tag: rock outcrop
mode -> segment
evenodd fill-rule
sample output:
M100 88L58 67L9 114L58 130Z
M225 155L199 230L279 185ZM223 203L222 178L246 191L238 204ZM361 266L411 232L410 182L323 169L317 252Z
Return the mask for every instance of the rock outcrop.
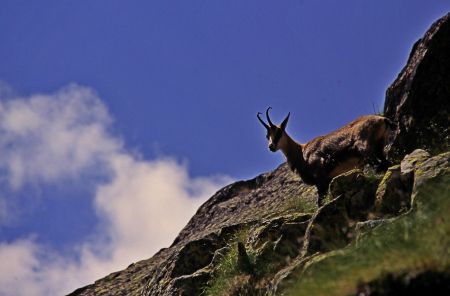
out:
M407 63L394 82L387 90L384 108L384 115L398 124L399 132L390 151L390 158L398 161L405 155L418 148L422 148L433 154L449 150L450 102L450 13L434 23L424 36L414 44Z
M396 164L380 175L369 168L351 171L337 177L332 181L324 206L316 208L317 191L314 187L306 185L284 164L251 180L237 182L222 189L201 206L170 247L161 250L150 259L141 261L75 291L71 295L332 295L383 295L383 290L392 293L414 290L416 286L425 291L438 287L448 287L450 276L450 222L448 216L450 208L450 154L448 150L448 126L450 98L450 14L435 23L422 39L415 44L407 65L387 91L385 114L398 124L399 128L389 152Z

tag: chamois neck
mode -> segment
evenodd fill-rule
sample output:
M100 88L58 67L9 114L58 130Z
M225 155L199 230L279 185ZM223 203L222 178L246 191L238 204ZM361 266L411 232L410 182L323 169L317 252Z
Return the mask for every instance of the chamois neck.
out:
M303 149L302 144L298 143L294 140L288 135L286 133L286 145L284 145L281 149L292 169L294 170L295 169L291 166L300 163L304 164L305 162L303 155Z
M291 138L286 134L286 145L283 147L281 149L287 160L288 164L292 171L297 172L305 183L310 184L314 181L308 166L304 158L303 153L303 145L297 142Z

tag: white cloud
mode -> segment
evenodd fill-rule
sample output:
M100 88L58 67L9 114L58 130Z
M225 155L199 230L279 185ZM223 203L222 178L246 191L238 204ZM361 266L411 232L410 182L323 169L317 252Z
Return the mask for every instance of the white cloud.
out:
M69 178L75 179L93 172L108 173L109 181L98 184L92 200L100 221L99 230L88 240L77 244L78 259L67 258L47 246L40 244L36 238L24 238L9 242L0 242L0 295L38 295L63 294L89 283L109 273L123 268L135 261L149 257L160 248L169 245L198 207L221 186L231 180L226 177L191 178L185 165L171 158L162 158L154 160L143 160L128 152L120 139L109 132L112 121L105 106L91 89L73 84L53 94L41 94L23 98L18 97L0 101L0 168L9 185L18 192L24 184L53 184ZM5 210L0 202L0 217Z
M51 95L35 95L25 99L10 99L0 103L0 148L3 156L0 160L0 165L6 169L10 184L15 188L19 188L24 182L48 181L56 181L66 177L73 177L91 166L107 161L122 148L121 142L107 133L111 120L105 107L99 99L91 89L75 85L71 85Z
M6 203L4 199L5 198L0 197L0 226L3 225L7 224L8 220L9 220L9 216Z

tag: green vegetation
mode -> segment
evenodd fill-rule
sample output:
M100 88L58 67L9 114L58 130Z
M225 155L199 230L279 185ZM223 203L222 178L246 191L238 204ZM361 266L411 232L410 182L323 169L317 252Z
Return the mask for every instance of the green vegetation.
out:
M205 288L206 295L223 295L223 291L228 290L232 280L239 272L237 269L237 247L231 247L226 255L222 258L217 267L216 274L213 279L211 283Z
M288 295L345 295L354 294L358 286L381 277L389 273L401 273L411 271L450 271L450 219L448 215L450 208L449 188L450 180L442 177L431 182L421 189L415 199L418 205L408 213L398 218L394 222L385 224L364 235L357 243L353 243L341 252L325 255L319 264L311 264L299 278L296 285L289 291Z
M258 262L256 250L246 249L247 256L250 263L253 268L251 272L240 269L239 265L238 243L245 243L248 237L249 228L244 228L236 233L228 246L228 249L215 268L213 279L208 284L204 291L204 295L216 296L233 295L253 295L254 289L253 285L254 281L262 278L275 269L275 267L271 262L266 260ZM268 243L273 246L273 243L269 242ZM280 259L276 257L277 261Z
M238 249L237 244L240 242L245 243L247 239L249 228L244 228L239 231L235 233L228 246L228 250L220 260L215 268L213 280L209 282L207 287L205 287L205 295L209 295L214 296L224 295L225 291L230 291L234 283L235 278L243 272L238 268ZM250 263L254 264L255 258L255 254L252 252L248 252Z
M284 207L283 212L305 213L314 213L317 209L318 208L315 199L295 198L293 198L288 200L283 206ZM317 193L314 193L314 198L316 194Z
M314 211L316 206L307 200L288 199L291 209L286 209L284 216L272 217L259 225L249 224L233 235L227 248L222 250L222 254L214 264L212 276L204 290L204 295L258 295L266 293L270 287L277 287L277 292L286 295L354 295L358 290L376 286L381 289L389 289L389 278L407 278L412 275L425 274L435 278L441 276L446 279L450 277L450 193L450 180L447 154L422 162L415 159L408 160L419 166L414 169L414 188L412 196L407 198L413 203L396 216L376 216L381 220L369 220L363 215L363 224L355 225L359 218L353 218L355 211L365 211L357 201L368 201L364 197L371 195L381 186L385 186L387 177L370 170L343 175L333 183L329 198L342 192L348 193L353 203L347 203L348 199L335 199L310 220L311 214L299 214ZM308 253L301 252L302 243L299 238L309 242ZM308 230L311 225L315 226L309 233ZM354 230L348 232L348 226ZM375 201L369 200L369 204Z
M378 172L374 167L370 165L366 165L363 169L364 177L368 180L373 183L377 183L378 184L385 174L385 172Z
M384 116L384 113L383 106L378 106L380 105L376 104L372 101L372 107L373 115Z

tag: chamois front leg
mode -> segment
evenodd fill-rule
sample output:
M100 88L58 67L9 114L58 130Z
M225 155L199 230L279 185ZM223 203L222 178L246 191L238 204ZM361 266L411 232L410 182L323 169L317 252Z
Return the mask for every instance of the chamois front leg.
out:
M361 153L365 164L369 164L375 168L377 172L382 172L387 170L391 164L385 157L383 151L378 149L374 149L376 150L363 151L365 152Z
M328 192L329 182L320 182L322 183L318 183L316 186L318 193L317 206L320 207L323 205L323 201L326 196L327 192Z
M376 170L376 171L380 173L380 172L384 172L392 165L391 162L390 162L384 158L380 158L382 159L379 159L379 163L376 166L375 164Z

